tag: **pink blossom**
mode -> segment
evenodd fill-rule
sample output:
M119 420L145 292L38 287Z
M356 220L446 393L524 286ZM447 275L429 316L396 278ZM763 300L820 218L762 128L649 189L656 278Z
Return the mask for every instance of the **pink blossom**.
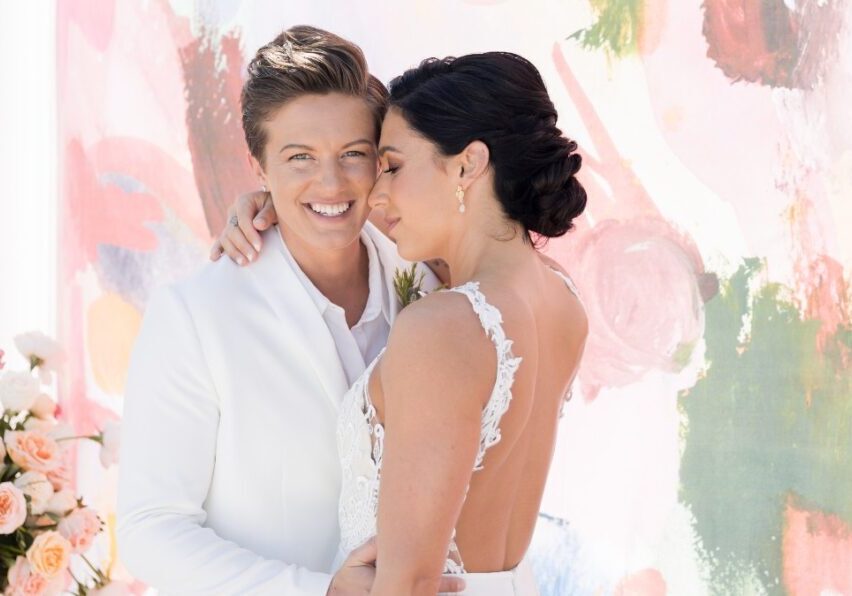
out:
M83 553L88 549L101 529L101 521L95 511L89 508L83 507L74 510L60 521L57 528L58 532L68 540L74 553Z

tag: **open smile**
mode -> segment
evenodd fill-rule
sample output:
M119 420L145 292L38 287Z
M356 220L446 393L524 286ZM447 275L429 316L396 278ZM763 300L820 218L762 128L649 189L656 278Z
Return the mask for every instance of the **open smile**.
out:
M354 204L354 200L347 202L343 202L330 204L328 203L309 203L302 205L309 211L321 217L329 219L342 218L349 212Z

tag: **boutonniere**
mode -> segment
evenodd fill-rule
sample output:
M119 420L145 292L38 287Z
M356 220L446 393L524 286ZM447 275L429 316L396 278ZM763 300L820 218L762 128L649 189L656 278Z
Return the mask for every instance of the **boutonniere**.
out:
M426 295L426 292L422 290L421 285L424 278L424 272L417 272L417 265L413 263L409 269L397 269L394 276L394 286L398 300L402 308L419 299Z

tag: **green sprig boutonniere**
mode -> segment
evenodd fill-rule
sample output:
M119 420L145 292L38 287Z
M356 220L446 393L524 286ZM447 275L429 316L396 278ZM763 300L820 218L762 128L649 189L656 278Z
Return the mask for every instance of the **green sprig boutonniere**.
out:
M421 298L426 294L421 288L424 277L424 272L418 272L416 264L412 264L410 268L406 269L397 269L394 276L394 285L397 297L400 303L402 308Z

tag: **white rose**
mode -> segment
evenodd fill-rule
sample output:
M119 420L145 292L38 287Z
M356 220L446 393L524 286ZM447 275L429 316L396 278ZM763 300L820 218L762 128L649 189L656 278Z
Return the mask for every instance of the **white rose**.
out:
M120 446L120 422L114 420L106 422L101 434L102 438L102 443L100 451L100 461L105 468L109 468L112 465L118 463Z
M53 486L44 474L32 471L28 471L23 474L12 483L26 495L30 497L30 510L33 515L40 515L46 512L48 504L54 493Z
M62 489L62 490L55 492L49 500L46 507L46 512L59 515L63 515L78 506L77 499L73 491L69 489Z
M104 586L87 592L88 596L129 596L133 594L129 585L124 582L112 581Z
M32 415L42 420L52 419L56 410L57 403L48 395L44 393L40 393L33 404L29 409Z
M7 371L0 379L0 400L4 408L18 412L29 409L35 401L39 393L39 382L31 373L24 372Z
M57 440L77 436L74 429L68 422L61 422L51 426L51 430L47 431L48 435L55 440Z
M38 367L41 380L46 384L52 382L52 372L57 371L62 358L61 345L41 332L35 331L16 336L13 341L18 349L30 363Z

